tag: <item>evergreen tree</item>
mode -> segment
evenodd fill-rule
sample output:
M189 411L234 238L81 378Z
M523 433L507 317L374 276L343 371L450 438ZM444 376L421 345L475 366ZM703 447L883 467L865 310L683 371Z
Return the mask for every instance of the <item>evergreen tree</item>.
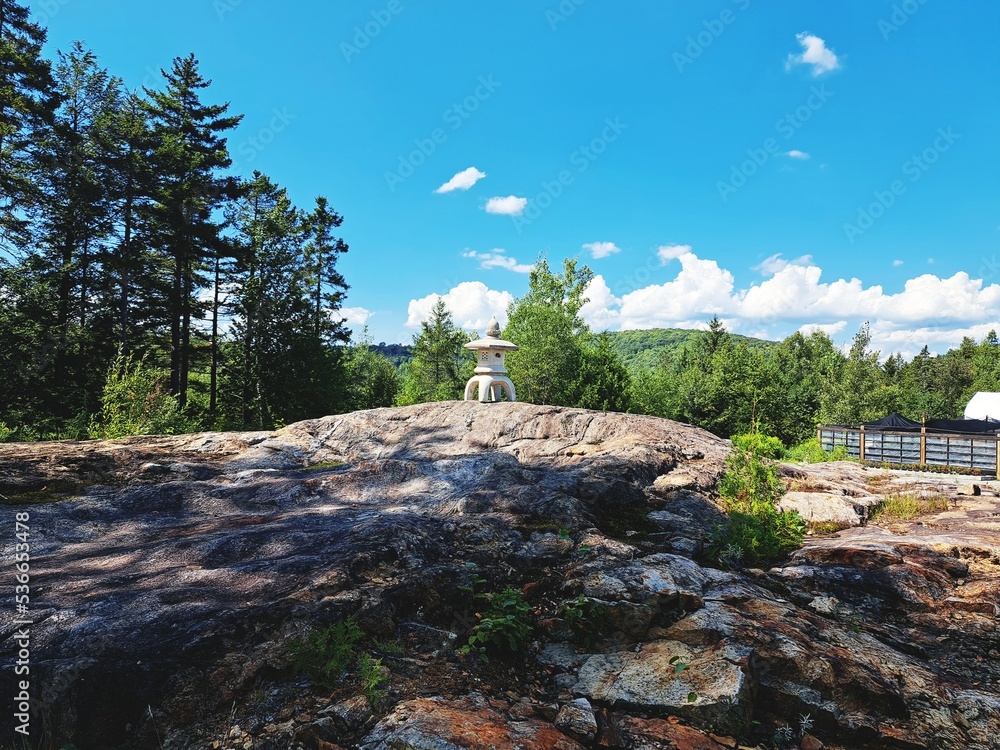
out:
M331 342L346 343L351 333L344 328L342 320L334 320L325 311L340 309L348 287L344 278L336 267L339 256L348 251L348 245L340 238L333 236L333 231L342 225L343 217L331 208L326 197L316 197L315 209L306 217L306 229L310 239L306 247L305 258L313 305L314 324L316 335L324 337Z
M162 71L167 83L163 91L145 90L149 100L148 109L156 145L153 157L153 166L158 177L154 216L157 241L169 257L171 268L168 310L170 330L170 387L182 410L186 405L192 353L192 319L201 317L204 311L197 293L207 282L203 274L222 242L220 235L221 226L214 217L232 191L234 182L217 172L232 165L223 133L236 127L243 115L227 116L228 104L212 105L202 103L202 92L212 83L201 76L194 55L174 59L171 71Z
M39 195L34 180L37 175L37 154L40 142L52 123L57 98L50 63L40 55L46 39L46 30L30 21L28 7L9 0L0 0L0 250L10 251L27 245L29 240L29 217L38 207Z
M443 300L439 298L432 309L429 320L422 322L420 332L414 336L411 361L404 367L402 388L398 399L400 406L433 401L455 400L463 397L465 384L471 376L474 365L469 351L463 346L472 340L466 332L456 326Z
M401 385L397 369L388 358L373 349L366 329L359 341L349 348L345 358L344 369L346 385L346 400L345 411L353 411L392 406L395 402Z
M836 373L832 382L821 398L820 419L824 424L839 424L854 425L879 419L900 408L900 391L887 382L879 361L879 352L870 350L871 336L866 322L856 334L848 357Z

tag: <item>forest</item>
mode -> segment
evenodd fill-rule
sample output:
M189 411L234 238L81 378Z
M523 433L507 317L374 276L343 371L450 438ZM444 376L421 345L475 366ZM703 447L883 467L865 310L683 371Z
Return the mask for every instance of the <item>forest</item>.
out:
M132 92L80 42L51 60L44 57L45 29L31 22L26 5L0 0L0 310L0 440L116 437L213 429L269 429L301 419L368 408L459 398L474 363L464 344L479 334L458 327L441 301L410 343L373 346L364 332L351 332L340 312L350 286L336 265L349 246L340 235L345 219L323 195L304 208L293 205L285 189L259 170L246 178L235 174L226 139L242 118L217 100L194 55L175 58L157 86ZM822 331L769 343L733 335L715 318L704 332L654 331L593 333L579 315L593 271L571 258L554 270L543 255L534 265L527 293L510 306L504 336L522 347L507 360L521 398L535 403L645 413L689 422L726 437L757 427L791 445L809 439L818 423L857 423L897 411L911 417L959 417L966 401L976 390L1000 390L1000 350L995 333L934 357L926 348L911 360L874 351L865 325L846 354Z

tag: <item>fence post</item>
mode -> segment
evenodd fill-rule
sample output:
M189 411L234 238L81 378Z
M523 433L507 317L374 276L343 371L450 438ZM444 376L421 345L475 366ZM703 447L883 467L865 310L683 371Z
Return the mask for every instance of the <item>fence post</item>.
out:
M859 460L863 462L865 459L865 429L864 425L861 425L859 433Z
M920 465L923 466L926 464L926 427L922 425L921 429L920 440Z

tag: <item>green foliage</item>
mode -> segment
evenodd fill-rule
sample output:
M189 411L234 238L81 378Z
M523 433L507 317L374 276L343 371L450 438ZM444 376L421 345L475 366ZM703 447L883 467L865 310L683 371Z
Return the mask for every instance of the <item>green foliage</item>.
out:
M539 258L531 273L528 293L510 306L504 336L519 346L519 350L509 354L506 361L511 377L518 389L520 399L533 403L626 412L631 404L631 376L613 345L613 337L608 334L593 335L578 313L586 302L584 293L594 274L588 267L570 259L564 260L562 273L551 272L546 258Z
M533 629L531 618L533 609L524 599L520 590L508 587L498 594L487 595L490 605L486 612L481 614L479 623L472 628L466 645L459 649L460 653L480 655L487 662L492 654L515 654L523 650Z
M317 685L326 688L333 688L346 671L357 662L359 656L357 648L363 637L363 632L353 619L349 618L323 629L314 629L303 639L291 641L288 648L293 660L293 666L297 672L308 674Z
M777 438L765 435L759 432L754 431L732 436L732 446L764 458L777 460L782 458L785 453L785 448L781 441Z
M589 647L599 640L604 632L604 622L603 618L604 606L601 602L580 595L575 599L564 602L560 607L559 614L565 624L573 634L575 641L585 647Z
M793 511L779 511L776 504L784 490L784 486L774 466L753 452L736 447L727 459L727 470L719 483L719 492L728 515L726 523L718 530L713 546L719 558L731 563L742 561L753 566L768 565L801 546L807 526L799 514Z
M344 375L346 384L345 411L353 411L392 406L395 402L401 386L399 374L396 367L387 357L372 349L365 333L360 341L347 350L344 363Z
M462 398L465 385L471 376L475 365L469 351L463 348L471 339L467 333L455 325L452 315L447 309L443 299L438 299L431 311L430 319L421 323L421 330L413 339L412 360L401 369L402 387L397 398L398 405L408 405L433 401L454 400Z
M911 520L919 516L949 509L948 498L942 495L936 495L928 497L922 497L906 493L895 493L885 498L869 509L869 520L873 522L884 522L904 520Z
M388 679L388 670L383 666L381 658L374 658L366 652L357 657L361 683L361 692L370 702L374 703L387 695L387 691L383 687Z
M815 437L784 450L783 459L788 462L799 463L818 463L836 461L850 460L846 446L842 445L835 446L832 451L825 451Z
M0 421L0 443L5 442L14 434L14 430L8 427L4 422Z
M101 410L99 419L94 421L90 431L93 437L114 438L148 434L175 434L188 431L192 426L180 411L176 398L167 392L166 385L168 375L166 371L148 365L144 358L136 362L132 355L118 356L110 367L101 400Z

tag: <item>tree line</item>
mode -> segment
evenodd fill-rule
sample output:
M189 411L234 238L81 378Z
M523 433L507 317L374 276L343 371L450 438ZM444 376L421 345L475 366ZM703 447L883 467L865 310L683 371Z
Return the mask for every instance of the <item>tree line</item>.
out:
M592 274L588 267L568 259L556 273L542 257L530 273L528 293L510 306L504 337L521 347L507 356L508 369L521 399L535 403L648 414L693 424L724 437L759 431L778 438L786 445L796 445L814 437L817 424L857 424L899 412L914 419L961 418L966 403L976 391L1000 391L1000 344L994 332L978 343L969 338L942 356L931 355L927 346L908 362L899 353L883 359L872 343L867 323L856 334L849 352L843 353L825 332L795 333L780 342L764 342L730 334L717 317L708 322L708 330L664 351L653 365L638 357L634 367L627 368L612 334L594 334L579 315ZM412 361L402 366L403 403L459 397L474 365L462 347L470 337L455 327L441 300L415 339ZM625 348L634 347L636 336L630 336Z
M0 1L0 439L99 437L206 429L269 429L292 421L367 408L460 398L475 363L463 345L475 336L457 326L441 300L415 336L412 347L373 347L363 332L353 340L340 313L349 285L336 266L348 244L338 235L344 219L322 195L306 210L293 205L285 189L260 171L247 178L233 174L227 138L243 118L215 99L194 55L174 58L158 86L131 91L79 42L50 61L43 54L46 30L31 21L26 5ZM856 423L899 411L912 417L957 417L973 391L1000 389L1000 350L994 333L978 344L968 339L944 356L880 357L863 327L846 355L824 333L796 334L770 346L732 335L715 319L707 332L640 366L626 367L611 335L593 333L580 316L592 271L571 259L554 271L542 257L530 275L528 292L510 306L505 336L521 347L506 360L521 398L534 403L652 414L688 422L728 437L757 425L789 444L809 438L817 422Z
M122 431L117 418L132 426L145 401L158 429L168 431L205 427L266 428L296 419L351 409L359 403L357 389L350 386L349 333L339 312L348 286L336 265L349 246L337 235L344 219L322 195L306 211L292 204L285 189L258 171L246 179L233 174L227 137L243 118L215 99L194 55L175 58L157 87L131 91L79 42L52 60L43 57L46 30L31 21L25 5L0 0L0 362L0 426L15 437L74 437Z

